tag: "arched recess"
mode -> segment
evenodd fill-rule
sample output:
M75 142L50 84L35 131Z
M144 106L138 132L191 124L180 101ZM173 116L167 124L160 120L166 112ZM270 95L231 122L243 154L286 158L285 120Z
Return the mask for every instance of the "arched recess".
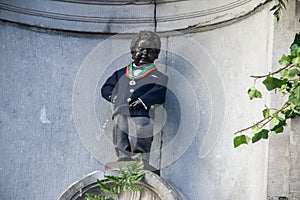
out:
M199 27L217 24L235 19L248 14L264 2L264 0L216 0L212 1L206 0L202 1L196 0L109 0L102 1L98 0L55 0L45 1L33 0L28 3L27 1L9 0L2 0L0 4L0 19L18 23L50 29L80 32L99 33L113 34L116 33L131 33L139 29L147 29L161 31L168 31L184 29L190 27Z

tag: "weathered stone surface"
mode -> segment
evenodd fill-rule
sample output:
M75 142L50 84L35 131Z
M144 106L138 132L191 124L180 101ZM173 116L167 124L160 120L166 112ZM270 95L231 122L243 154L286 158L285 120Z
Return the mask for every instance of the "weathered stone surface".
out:
M191 0L187 1L173 0L151 1L99 1L91 0L87 1L79 0L68 0L46 1L42 3L38 0L31 0L30 4L24 1L12 0L2 0L0 4L0 18L10 21L22 23L35 26L61 30L79 31L84 32L118 33L123 32L132 33L139 29L148 29L153 30L156 28L160 31L183 29L189 27L212 25L234 19L247 14L265 1L262 0L242 0L238 1L232 0L220 0L208 1Z
M1 68L0 77L1 90L0 95L0 155L1 159L0 166L0 199L6 200L21 199L56 199L60 193L72 183L90 172L103 167L84 147L77 134L72 115L72 90L77 71L84 57L93 49L95 45L104 39L91 39L36 32L0 23L0 30L0 64Z
M111 44L103 42L107 37L100 35L71 35L59 32L39 32L20 27L2 23L0 36L1 92L0 128L1 132L0 199L23 199L24 195L29 199L55 199L67 186L90 172L103 167L102 155L109 160L114 160L109 132L97 132L104 127L109 127L111 121L106 121L110 111L109 104L103 100L97 92L104 79L116 69L122 67L130 61L129 47L130 39L125 36L110 39ZM249 101L246 90L253 83L249 76L251 74L267 73L271 55L272 18L266 9L242 21L213 31L185 35L179 34L163 37L163 49L157 64L170 75L169 90L166 104L167 120L163 130L162 155L162 177L181 191L189 200L208 199L244 199L245 195L249 200L266 199L266 186L267 144L262 142L254 147L250 146L233 149L231 133L256 121L263 106ZM82 62L93 69L87 76L81 76ZM78 105L73 102L76 95L83 97ZM97 46L102 41L104 45L102 51L97 51ZM87 56L94 48L96 49L92 58ZM81 105L82 113L76 113ZM79 79L81 84L74 85ZM81 86L78 91L75 86Z
M185 36L180 36L169 37L168 48L170 52L175 52L183 58L188 58L189 63L200 72L195 74L190 66L186 67L176 56L168 56L168 72L172 66L189 79L186 81L193 84L192 88L183 87L188 91L193 88L197 100L196 107L193 101L193 96L182 95L180 103L184 102L186 97L190 99L187 104L180 104L182 112L193 109L191 113L181 113L181 116L190 115L187 119L197 123L197 116L201 119L195 137L191 131L193 126L178 132L184 139L176 141L177 144L173 151L163 152L162 161L184 149L187 141L192 137L192 142L180 158L162 170L162 175L166 180L180 189L182 193L186 195L188 199L234 199L261 200L266 199L267 187L267 157L268 143L263 141L256 145L242 146L236 149L233 148L233 132L250 125L261 118L260 110L264 108L263 102L250 101L246 90L253 84L253 80L248 76L254 74L264 74L268 72L267 66L271 65L272 44L269 42L273 33L272 25L273 19L267 9L238 23L222 28L207 32L186 35L198 45L194 46L187 42ZM223 90L218 89L221 84ZM222 100L222 91L225 96ZM170 134L174 132L166 131ZM183 122L182 118L179 124Z
M257 0L242 0L238 1L228 0L201 1L197 0L191 0L187 1L183 1L174 3L164 4L158 4L157 7L157 18L156 18L158 30L161 31L169 30L171 26L174 30L183 29L190 27L198 27L210 25L219 23L234 19L244 15L250 12L265 1Z
M288 125L283 134L270 136L269 151L268 174L268 197L271 199L276 199L284 198L296 200L299 197L293 197L293 195L297 195L298 191L300 191L300 187L298 183L300 179L297 175L300 169L296 161L298 156L299 143L295 143L297 140L297 123L298 119L293 119L292 122L288 121ZM296 1L287 3L287 10L290 12L283 12L280 21L274 24L273 51L273 65L272 72L279 68L278 61L281 58L282 54L288 54L290 45L293 40L295 33L299 31L300 25L298 22L299 17L299 1ZM281 107L286 99L280 95L273 94L271 107Z
M153 18L154 8L154 4L140 4L136 5L132 4L110 5L93 2L90 4L83 1L74 2L54 1L46 1L41 3L39 0L32 0L29 4L26 2L15 0L3 0L0 4L0 18L10 21L22 23L35 26L59 30L65 30L85 32L119 33L120 32L137 32L131 30L144 29L152 29L155 23Z
M294 119L293 119L291 124L291 128L290 145L290 159L289 182L289 199L294 200L296 200L300 198L300 146L300 118L298 117Z

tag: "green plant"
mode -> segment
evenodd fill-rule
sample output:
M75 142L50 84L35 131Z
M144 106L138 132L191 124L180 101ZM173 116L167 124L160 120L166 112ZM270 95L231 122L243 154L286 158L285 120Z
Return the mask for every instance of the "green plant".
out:
M234 147L238 147L242 144L248 144L251 140L253 144L254 143L262 139L268 139L269 132L278 133L283 132L284 128L287 124L287 120L296 116L300 114L300 47L300 32L295 35L294 41L290 47L290 55L283 55L279 61L280 64L284 66L278 70L269 74L260 76L250 76L255 79L254 84L248 91L248 93L250 100L257 98L262 98L262 94L257 88L256 90L255 84L257 79L264 79L262 82L268 91L273 91L282 93L283 96L286 96L286 100L284 104L279 108L271 108L266 106L262 113L263 119L248 127L234 133L239 136L234 137ZM252 136L245 135L244 132L251 129L252 131ZM272 126L266 126L270 124Z
M144 175L144 169L143 171L144 165L141 157L140 155L135 161L128 164L126 169L120 167L119 170L121 174L121 176L120 177L116 176L105 176L106 181L97 180L101 190L102 191L106 194L106 196L102 196L93 194L86 194L85 199L86 200L114 200L113 196L117 196L121 194L122 192L133 191L144 191L144 188L143 188L137 184L143 179Z
M93 194L86 194L85 199L86 200L115 200L113 198L109 197L102 196Z
M276 0L277 3L269 10L272 11L273 11L273 14L276 18L278 22L280 20L280 16L283 10L286 10L286 2L287 4L288 0ZM275 0L267 0L263 3L265 4L273 2Z

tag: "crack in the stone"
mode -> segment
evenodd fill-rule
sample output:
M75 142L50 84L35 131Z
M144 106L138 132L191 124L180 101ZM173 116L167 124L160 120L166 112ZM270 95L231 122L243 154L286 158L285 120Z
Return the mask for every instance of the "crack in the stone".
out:
M154 0L154 32L157 32L157 4L156 0Z

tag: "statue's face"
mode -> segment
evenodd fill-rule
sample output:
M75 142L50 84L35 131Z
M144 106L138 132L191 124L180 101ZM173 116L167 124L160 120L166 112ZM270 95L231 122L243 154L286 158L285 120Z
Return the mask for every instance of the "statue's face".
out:
M139 66L140 65L151 63L153 63L156 58L157 54L155 50L153 42L152 42L148 40L140 40L136 48L132 53L132 59L133 59L135 64Z

